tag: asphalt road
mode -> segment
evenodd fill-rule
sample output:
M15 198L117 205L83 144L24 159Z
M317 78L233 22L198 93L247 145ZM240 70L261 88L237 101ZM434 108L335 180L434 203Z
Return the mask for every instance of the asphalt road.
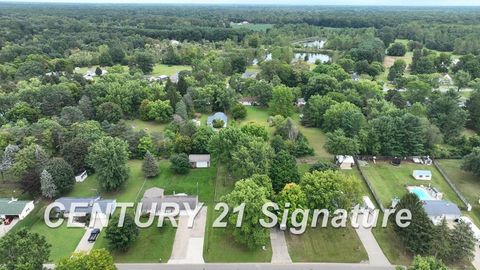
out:
M190 265L186 264L182 265L168 264L117 264L118 270L256 270L254 269L263 270L350 270L392 270L396 268L393 266L378 266L366 264L317 263L305 263L283 264L257 263L208 263L206 264L192 264Z

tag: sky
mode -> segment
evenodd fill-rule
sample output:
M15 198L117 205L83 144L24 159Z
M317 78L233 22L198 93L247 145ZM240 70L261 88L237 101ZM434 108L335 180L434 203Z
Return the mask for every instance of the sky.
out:
M187 4L261 4L284 5L362 5L385 6L480 6L480 0L0 0L0 1L11 2L26 2L73 3L150 3Z

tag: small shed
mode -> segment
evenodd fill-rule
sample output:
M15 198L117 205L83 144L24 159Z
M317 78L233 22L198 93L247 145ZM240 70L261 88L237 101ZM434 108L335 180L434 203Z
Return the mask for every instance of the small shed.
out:
M244 97L240 99L239 98L239 103L245 106L252 106L256 104L256 99L252 97Z
M2 198L0 198L0 217L1 219L12 218L17 218L21 220L27 216L34 208L34 202L32 201L20 201L16 199L12 198L8 199Z
M431 180L432 178L432 172L429 170L414 170L412 174L413 177L417 180Z
M84 182L87 177L88 177L87 172L88 171L83 171L82 173L76 176L75 177L76 182Z
M435 225L437 225L441 223L443 219L450 221L454 221L459 219L461 215L461 212L457 205L451 202L442 200L427 200L423 202L423 207L428 216Z
M192 154L190 155L189 156L189 161L193 169L194 168L206 168L210 167L210 155L208 154Z
M337 155L336 158L336 163L340 168L341 169L352 169L355 163L353 156L345 155Z

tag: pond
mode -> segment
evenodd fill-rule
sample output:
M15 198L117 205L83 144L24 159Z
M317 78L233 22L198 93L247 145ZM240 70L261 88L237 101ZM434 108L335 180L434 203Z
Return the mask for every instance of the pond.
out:
M330 62L331 58L329 55L317 53L295 53L294 56L294 61L297 60L305 61L312 64L316 63L317 59L318 60L322 63Z

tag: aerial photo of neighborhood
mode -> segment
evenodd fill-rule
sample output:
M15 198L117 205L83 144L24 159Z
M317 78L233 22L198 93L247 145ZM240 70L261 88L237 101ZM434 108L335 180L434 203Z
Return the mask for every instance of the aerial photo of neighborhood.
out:
M254 269L315 270L321 269L412 270L480 269L480 1L423 0L404 2L395 0L309 1L159 1L0 0L0 270L250 270Z

